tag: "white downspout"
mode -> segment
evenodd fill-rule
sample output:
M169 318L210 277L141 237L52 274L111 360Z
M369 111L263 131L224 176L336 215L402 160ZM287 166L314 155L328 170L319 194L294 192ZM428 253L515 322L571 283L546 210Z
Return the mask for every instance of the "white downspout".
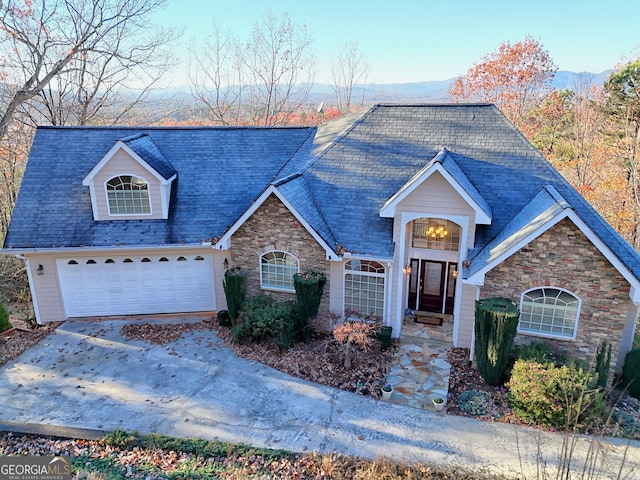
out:
M36 321L39 326L43 324L41 320L38 303L36 292L31 270L29 258L18 254L15 257L25 261L25 266L27 273L31 294L34 311L36 317Z

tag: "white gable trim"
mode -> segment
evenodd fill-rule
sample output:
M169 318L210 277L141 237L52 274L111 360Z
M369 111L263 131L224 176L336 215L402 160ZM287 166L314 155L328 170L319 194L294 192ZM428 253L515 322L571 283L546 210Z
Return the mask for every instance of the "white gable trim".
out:
M177 177L174 174L170 179L166 179L162 176L136 153L125 143L119 140L118 140L110 150L102 158L83 180L83 185L90 186L93 179L99 172L113 157L119 150L122 150L130 156L159 181L163 185L169 184Z
M169 204L171 185L177 174L175 174L168 179L166 179L162 176L136 153L124 142L118 140L110 150L102 158L85 177L82 182L84 186L89 186L92 208L94 219L98 219L98 209L96 197L97 193L97 189L93 181L95 177L115 155L120 149L128 155L160 183L160 194L162 209L162 219L168 219ZM103 189L106 195L106 189L103 185ZM122 175L126 175L123 171Z
M511 256L564 219L567 218L572 221L577 228L588 238L598 250L631 285L630 294L631 300L636 303L640 301L640 280L634 276L632 272L628 269L603 241L596 235L572 209L564 209L551 219L533 231L493 260L473 275L461 281L470 284L480 286L484 285L485 274L490 271Z
M334 252L332 248L324 241L279 191L276 186L270 185L260 196L226 232L213 246L214 249L223 250L227 250L231 248L231 237L257 210L266 200L271 194L275 195L287 208L302 225L307 231L325 251L326 259L332 261L342 261L341 257Z
M491 224L491 217L489 213L485 211L451 175L439 162L435 162L430 166L410 180L397 191L383 206L380 211L380 216L386 218L394 218L399 204L403 200L420 186L432 175L436 172L440 173L443 177L451 186L467 203L475 211L475 223L487 225Z

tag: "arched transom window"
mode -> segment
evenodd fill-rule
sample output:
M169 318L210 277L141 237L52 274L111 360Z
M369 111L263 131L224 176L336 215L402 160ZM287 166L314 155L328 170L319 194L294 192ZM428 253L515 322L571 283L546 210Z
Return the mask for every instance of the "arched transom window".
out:
M124 175L111 178L106 184L109 209L110 215L130 215L151 214L150 206L148 184L144 179L135 176L127 175Z
M366 316L374 315L383 318L384 310L385 286L385 267L379 262L368 260L353 259L346 262L344 267L345 275L344 302L345 308L345 312L359 314Z
M523 293L521 297L520 314L520 320L518 326L518 332L573 339L576 334L578 319L582 300L566 290L555 288L543 287L529 290Z
M420 218L413 221L412 247L417 248L433 249L455 251L459 250L461 230L460 226L449 220L433 218Z
M293 278L294 274L298 273L299 265L298 259L294 256L284 251L271 251L263 254L260 259L261 263L260 274L261 287L266 288L295 291Z

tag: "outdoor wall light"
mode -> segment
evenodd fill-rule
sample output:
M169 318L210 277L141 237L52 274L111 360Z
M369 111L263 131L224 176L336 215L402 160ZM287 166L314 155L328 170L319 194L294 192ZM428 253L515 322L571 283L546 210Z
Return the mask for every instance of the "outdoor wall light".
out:
M406 275L410 275L412 272L412 268L410 264L407 264L403 269L403 273Z
M224 270L227 270L229 267L229 263L227 258L225 258L223 264Z
M37 274L39 275L43 275L44 273L44 268L42 264L39 264L38 268L37 269Z

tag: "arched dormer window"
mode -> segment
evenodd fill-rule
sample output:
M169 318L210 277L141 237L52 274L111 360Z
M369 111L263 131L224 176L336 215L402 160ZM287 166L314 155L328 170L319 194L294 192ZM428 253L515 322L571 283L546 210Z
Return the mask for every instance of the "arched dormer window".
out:
M578 321L582 300L570 292L563 289L548 287L540 287L523 292L521 297L520 316L517 332L521 333L568 339L575 339Z
M110 215L144 215L151 214L148 184L143 178L130 175L121 175L110 179L106 183L109 211Z
M295 291L293 277L294 274L298 273L298 269L299 263L296 257L284 251L271 251L263 254L260 259L261 264L260 271L260 282L262 288Z

